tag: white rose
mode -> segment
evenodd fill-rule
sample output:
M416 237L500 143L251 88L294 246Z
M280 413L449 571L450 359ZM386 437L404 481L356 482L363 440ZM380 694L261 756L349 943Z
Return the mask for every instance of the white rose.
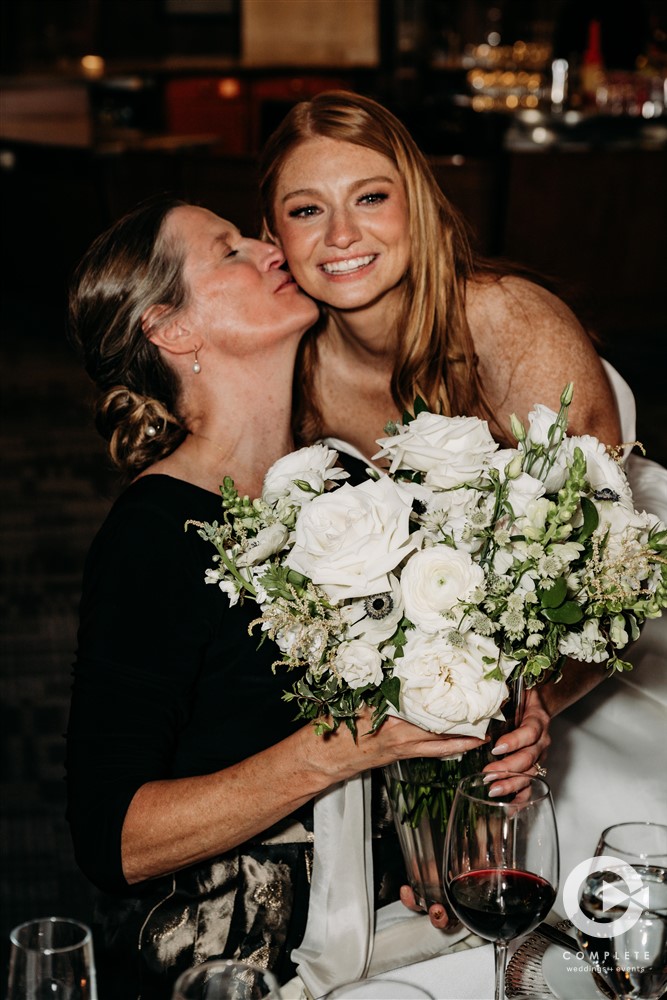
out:
M433 732L483 737L490 719L498 716L501 706L509 695L505 682L484 677L494 666L483 661L485 657L498 661L498 649L493 640L470 631L465 634L462 645L453 645L442 636L428 635L418 630L409 630L404 655L395 661L393 672L401 680L400 703L400 714L409 721ZM509 676L517 661L502 656L500 665L505 678Z
M370 479L355 487L345 484L335 491L314 498L299 514L295 528L295 543L285 561L287 565L308 577L322 588L331 601L359 598L386 592L391 589L389 575L416 546L410 535L409 520L411 507L409 497L398 489L391 479L386 476L374 481Z
M338 648L335 659L335 669L351 688L355 689L372 685L378 687L383 680L382 659L376 646L362 640L354 640L349 642L342 643Z
M341 608L341 616L348 625L345 635L349 638L362 638L368 642L379 644L389 639L394 633L403 616L403 599L400 584L395 575L389 574L390 590L382 594L372 595L366 598L350 602Z
M464 551L456 550L444 544L424 549L414 554L403 568L401 579L406 615L414 624L431 633L439 631L448 623L443 615L455 607L459 601L473 601L478 604L481 599L485 580L483 569Z
M263 486L262 497L267 504L274 506L281 500L291 500L297 507L309 501L314 495L322 493L327 482L347 478L349 474L335 464L338 458L337 452L322 444L317 444L288 454L275 462L266 473ZM295 481L300 481L308 484L312 492L306 491L295 485Z
M498 446L491 436L486 422L474 417L449 417L423 411L410 424L399 427L397 435L377 440L383 449L373 458L390 457L390 474L401 468L408 468L426 474L425 483L442 488L450 488L468 482L475 482Z

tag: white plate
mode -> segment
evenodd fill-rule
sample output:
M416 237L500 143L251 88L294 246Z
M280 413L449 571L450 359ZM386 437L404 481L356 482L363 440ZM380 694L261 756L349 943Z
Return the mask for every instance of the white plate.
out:
M511 958L507 971L506 994L509 999L528 996L544 1000L601 1000L608 1000L608 996L598 988L587 963L579 959L575 950L570 951L549 942L539 934L535 933L528 936ZM571 932L571 923L562 920L557 926L565 932Z
M546 985L557 1000L606 1000L605 995L597 989L590 967L585 961L579 959L574 952L566 952L557 945L549 944L542 958L542 972Z

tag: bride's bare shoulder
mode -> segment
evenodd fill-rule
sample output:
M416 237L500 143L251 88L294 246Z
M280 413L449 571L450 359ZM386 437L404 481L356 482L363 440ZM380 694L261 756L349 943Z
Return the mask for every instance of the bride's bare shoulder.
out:
M618 428L615 401L595 346L575 315L563 301L543 287L522 277L511 275L499 277L484 277L469 283L466 298L466 311L479 363L479 370L490 401L504 423L512 411L524 418L537 401L557 410L561 391L570 380L575 386L575 398L570 411L570 430L575 433L592 433L611 443L617 443Z

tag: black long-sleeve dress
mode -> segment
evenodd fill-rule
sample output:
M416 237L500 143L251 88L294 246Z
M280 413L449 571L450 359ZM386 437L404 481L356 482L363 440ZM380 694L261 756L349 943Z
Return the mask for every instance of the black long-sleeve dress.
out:
M114 505L91 547L85 570L67 747L68 816L78 864L99 890L94 930L101 1000L167 998L179 972L209 956L242 957L275 970L283 982L294 973L288 954L301 940L306 921L312 851L312 805L255 839L209 862L136 885L127 885L121 866L121 830L130 801L144 782L213 773L271 746L304 724L293 720L294 708L280 698L290 679L270 666L280 655L273 642L259 644L260 632L248 635L248 625L259 611L252 601L232 609L219 589L203 582L215 551L185 521L220 519L222 502L213 494L167 475L150 475L132 484Z

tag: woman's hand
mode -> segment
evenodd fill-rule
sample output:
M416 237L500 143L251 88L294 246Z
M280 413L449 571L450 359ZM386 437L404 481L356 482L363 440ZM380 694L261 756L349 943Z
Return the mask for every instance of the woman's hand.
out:
M492 748L491 753L500 758L486 766L483 771L491 776L495 772L507 771L526 774L533 776L542 775L544 756L551 742L549 727L551 717L544 704L540 687L536 686L527 691L523 720L519 728L502 736L499 742ZM518 790L510 781L497 781L492 784L492 794L499 795Z
M326 772L332 783L352 777L366 770L383 766L398 760L419 757L441 758L459 755L482 745L484 741L477 738L435 734L406 721L392 716L388 716L376 732L371 732L372 714L370 709L364 708L357 719L357 737L355 741L345 725L341 725L335 732L322 737L309 738L309 757L316 767Z

